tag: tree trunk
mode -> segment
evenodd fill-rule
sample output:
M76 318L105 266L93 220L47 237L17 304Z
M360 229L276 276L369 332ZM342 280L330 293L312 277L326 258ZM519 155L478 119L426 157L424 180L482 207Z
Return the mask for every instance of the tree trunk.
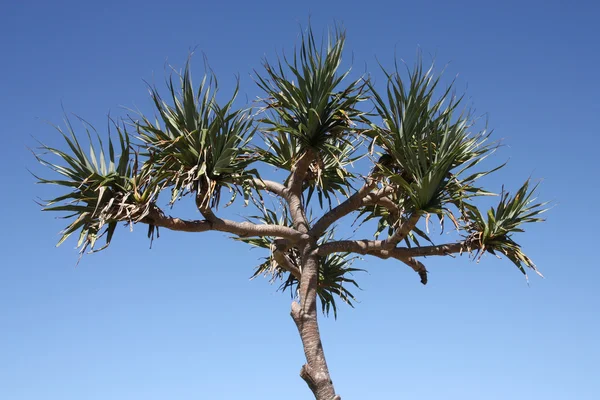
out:
M292 302L291 315L298 329L302 341L307 363L301 367L300 376L304 379L317 400L341 400L340 396L336 396L332 381L330 377L326 361L320 336L317 318L317 290L319 262L318 257L310 254L313 249L311 245L306 245L302 252L302 274L299 289L300 303Z

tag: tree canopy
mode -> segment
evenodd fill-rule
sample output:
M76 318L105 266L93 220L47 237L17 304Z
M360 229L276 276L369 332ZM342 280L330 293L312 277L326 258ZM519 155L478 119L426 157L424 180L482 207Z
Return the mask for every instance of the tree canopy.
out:
M264 62L263 70L255 73L255 81L263 94L259 103L237 108L237 89L224 101L219 101L217 79L209 72L194 86L189 61L183 71L168 78L166 94L150 85L154 115L134 114L111 122L108 134L101 134L84 122L86 143L67 118L65 128L58 128L64 139L64 149L43 145L37 159L56 174L52 178L38 177L39 182L61 186L65 193L44 203L44 210L60 212L69 221L58 244L76 233L81 254L104 249L112 242L118 223L147 225L149 238L154 238L160 228L190 232L219 231L231 234L236 240L265 249L266 258L255 267L254 276L265 275L293 294L292 315L303 341L307 363L300 372L317 398L331 400L335 394L325 362L314 311L318 297L323 313L337 315L338 299L352 306L355 299L352 289L358 287L356 259L359 255L396 259L414 270L423 284L429 280L423 258L465 253L478 260L485 252L508 258L523 274L538 269L515 240L514 233L523 232L523 224L540 221L546 204L535 200L535 188L528 180L512 193L502 190L496 206L483 210L476 205L478 197L495 195L480 185L480 179L499 170L503 165L483 168L483 162L498 146L456 92L454 81L444 85L442 77L420 60L411 68L397 62L392 69L380 67L386 79L381 88L367 75L350 80L350 70L341 69L345 32L336 29L320 44L309 27L292 55ZM202 219L190 220L169 216L165 208L184 198L192 198ZM368 237L357 239L340 236L335 228L350 214L355 224L372 230ZM218 208L236 202L239 196L249 208L245 221L223 219ZM442 230L455 230L456 242L436 244L428 232L434 220ZM280 172L271 177L267 165Z

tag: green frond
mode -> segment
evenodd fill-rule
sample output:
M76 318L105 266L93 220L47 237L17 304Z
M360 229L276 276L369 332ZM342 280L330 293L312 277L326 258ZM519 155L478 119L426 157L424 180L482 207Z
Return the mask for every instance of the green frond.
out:
M360 288L357 282L351 277L354 272L363 272L365 270L351 267L352 263L359 257L350 256L350 253L337 253L329 255L321 260L319 271L319 279L317 293L320 300L323 314L328 316L332 311L335 319L337 316L337 309L336 298L338 298L353 308L356 301L355 296L350 292L349 287Z
M388 78L387 91L385 99L370 85L377 113L383 120L383 126L371 125L371 130L366 133L372 140L372 149L380 149L380 158L374 173L396 188L400 195L398 199L403 207L409 207L418 212L444 215L448 203L460 207L463 201L474 196L489 194L474 185L475 180L493 171L473 173L466 177L465 173L475 167L494 149L487 141L489 134L486 130L472 133L475 122L468 111L459 111L463 97L453 96L453 83L444 90L439 89L441 76L435 76L432 67L425 71L420 60L409 74L408 83L404 82L398 69L391 74L384 70Z
M131 160L137 158L131 151L128 131L113 121L109 124L108 155L100 137L90 125L84 122L84 126L89 139L89 152L85 151L80 144L70 121L66 119L66 132L59 127L55 127L61 134L70 152L66 152L42 144L40 149L44 154L35 156L40 163L62 177L61 179L49 179L37 177L39 183L54 184L66 189L66 193L45 202L43 211L67 212L65 218L74 220L62 231L62 235L57 245L61 244L74 233L79 231L79 239L77 244L82 255L88 248L95 252L109 246L118 221L136 222L145 217L158 192L154 188L149 186L146 177L138 172ZM110 134L110 125L118 132L120 154L115 154L115 146ZM95 248L97 240L105 236L105 245L100 249ZM60 161L54 163L46 159L47 155L56 156ZM97 146L93 144L92 136L97 137Z
M249 113L241 110L234 110L233 103L237 94L237 87L231 98L225 105L221 106L216 102L217 84L215 78L205 76L197 89L193 87L189 61L179 79L179 86L177 90L172 76L168 82L170 103L162 99L156 88L151 88L150 93L160 121L153 122L142 114L140 120L135 123L139 138L148 152L148 161L145 165L161 188L170 188L172 192L172 202L189 193L195 193L200 207L218 206L221 187L228 187L235 194L236 184L246 181L256 175L256 171L247 169L255 158L249 146L254 130Z
M521 228L524 224L545 221L539 216L546 211L547 202L537 203L534 194L538 185L529 190L529 179L521 187L513 196L503 190L498 206L489 209L485 218L478 209L470 205L467 212L470 223L467 227L469 234L466 241L473 247L477 249L477 257L480 258L485 251L494 254L498 253L503 254L517 266L522 273L526 274L525 266L539 274L532 260L524 254L519 244L512 239L512 234L525 231Z
M264 111L271 111L261 120L266 131L278 134L288 134L296 138L303 152L306 149L321 150L325 144L335 145L339 139L347 137L352 131L355 123L362 113L356 109L357 103L363 100L364 85L360 79L342 87L342 83L351 71L339 72L345 39L345 34L341 31L335 31L330 37L326 47L317 45L310 26L303 36L300 48L295 50L292 60L285 58L274 65L265 60L264 67L266 72L265 76L257 75L257 84L266 94Z

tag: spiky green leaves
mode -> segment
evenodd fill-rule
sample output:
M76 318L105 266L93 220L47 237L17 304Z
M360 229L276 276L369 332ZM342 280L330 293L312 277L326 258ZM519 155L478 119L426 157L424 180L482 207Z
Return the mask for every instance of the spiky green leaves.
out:
M180 92L176 89L172 77L168 82L171 104L163 100L155 88L151 88L151 96L161 121L152 122L142 114L141 121L136 122L138 134L147 152L148 161L144 167L151 170L151 174L159 187L172 189L172 202L188 193L196 193L199 207L205 208L214 206L218 204L220 189L224 186L233 189L235 184L240 184L253 176L255 171L250 171L246 168L254 159L248 145L254 131L251 120L247 112L233 109L233 105L238 89L224 106L220 106L216 100L217 85L214 77L209 79L205 76L197 90L193 88L189 62L179 80Z
M168 80L172 104L163 101L156 89L151 88L151 96L161 122L152 122L142 114L139 121L128 121L136 130L141 143L141 154L133 154L130 143L130 134L123 126L113 123L118 133L121 154L115 154L113 142L109 136L107 158L100 136L96 135L99 145L86 153L80 145L71 124L67 121L68 133L61 132L70 152L66 152L44 145L42 149L59 157L62 162L55 164L38 157L39 162L68 179L52 180L39 178L40 182L60 185L69 192L47 202L44 210L68 212L67 218L75 219L65 230L59 244L80 229L79 247L83 253L87 248L93 249L98 238L105 235L108 246L119 221L137 222L147 216L159 193L166 188L171 189L172 202L188 193L194 193L199 207L212 207L218 204L220 190L223 186L231 188L234 197L241 187L245 195L249 195L251 178L257 174L246 167L254 160L252 151L248 145L254 131L248 112L232 109L235 95L222 107L215 101L216 81L205 78L198 89L194 91L188 63L180 80L180 91L176 90L173 79ZM91 142L90 126L85 125ZM149 235L154 234L154 227L150 226Z
M356 297L347 289L352 287L360 289L359 285L352 277L353 273L358 272L362 272L365 270L352 267L353 262L359 257L353 256L349 253L336 253L320 259L318 283L317 294L320 300L323 314L328 315L333 311L334 318L337 318L337 308L336 297L353 308Z
M58 128L71 152L70 153L42 144L41 150L59 157L61 163L53 163L40 156L36 156L39 162L63 177L63 179L50 179L38 178L40 183L57 185L67 189L67 193L47 201L44 206L45 211L67 212L66 219L75 219L66 227L58 244L59 245L75 232L80 231L78 245L82 254L87 249L94 250L97 239L106 235L105 247L109 245L118 222L123 221L135 222L145 217L156 194L155 190L147 184L143 175L137 174L136 165L132 165L129 137L124 127L113 124L118 133L119 143L119 154L115 153L114 144L109 134L108 141L108 158L100 136L96 135L98 143L96 147L92 144L92 136L89 125L84 124L90 141L90 148L88 153L81 146L70 122L66 119L67 133Z
M154 87L150 89L156 115L126 121L136 130L139 147L131 147L129 133L117 125L120 149L116 151L109 137L107 157L102 141L88 152L82 149L70 125L68 134L63 134L68 152L49 147L43 148L62 160L56 164L40 159L42 163L60 175L61 179L39 181L61 186L68 192L47 202L45 210L66 212L73 220L65 230L61 241L80 230L79 247L93 249L98 238L105 235L109 244L118 221L152 223L152 216L161 215L155 204L161 190L171 191L171 203L188 194L194 195L197 206L212 228L218 219L210 209L218 205L221 187L229 188L234 195L240 191L250 199L250 189L268 189L273 195L280 196L282 212L264 209L261 195L252 198L263 212L254 222L292 227L286 212L291 208L303 216L311 213L311 198L317 197L321 207L326 199L331 209L314 227L307 227L311 241L289 243L272 237L237 238L249 244L270 249L269 258L256 269L255 276L265 274L283 282L281 288L295 291L302 273L302 262L298 249L336 241L333 237L320 235L331 225L356 210L364 220L374 219L379 222L376 235L387 229L388 238L370 244L381 251L366 253L380 256L406 250L393 247L420 246L421 239L431 242L427 228L431 215L448 220L465 235L470 250L503 253L523 271L534 266L511 236L524 223L538 221L544 204L531 204L531 193L525 184L513 198L503 193L499 206L489 211L486 219L471 202L474 196L490 194L477 186L479 178L495 170L471 171L495 149L488 144L486 130L475 131L476 125L468 111L461 111L461 98L453 95L452 84L443 90L438 77L418 63L403 82L398 69L388 74L385 95L377 94L373 84L359 80L346 82L349 71L340 71L345 34L336 31L326 46L318 46L309 28L292 58L284 58L273 64L265 62L265 74L257 77L257 84L267 94L257 119L253 120L250 113L233 107L237 90L223 106L216 101L217 84L213 77L205 77L198 88L193 87L189 63L179 77L169 79L166 101ZM343 246L338 254L322 253L316 289L325 313L337 313L336 299L352 304L354 297L348 290L357 283L350 277L352 259ZM348 166L367 152L361 145L366 138L372 139L370 155L378 161L355 180L369 182L355 195L351 192L354 176ZM277 183L263 184L249 164L258 160L292 173L285 187ZM366 115L357 108L366 97L372 97L376 113ZM264 143L249 145L255 129L260 129ZM414 259L410 266L424 275L426 269ZM332 207L332 199L337 196L341 201L340 208ZM425 227L417 226L421 217L425 219ZM464 242L451 248L465 249Z
M258 76L258 85L267 93L266 108L273 111L274 118L266 117L262 120L272 131L295 136L303 147L321 150L327 144L333 145L337 140L346 136L360 113L356 108L357 103L362 100L362 87L360 80L352 82L347 86L342 86L342 83L350 71L339 73L345 39L345 35L339 31L330 37L326 50L317 45L310 27L304 36L300 47L295 53L291 62L284 58L275 65L265 62L266 77Z
M399 197L401 207L441 215L447 203L456 203L475 195L487 194L472 185L475 180L488 172L475 174L463 179L462 174L480 162L493 149L486 143L487 135L484 131L473 134L469 131L474 126L469 114L458 110L462 98L457 98L452 95L452 84L438 94L440 77L433 74L432 68L425 71L420 61L409 74L408 85L403 81L397 68L392 74L384 70L388 79L386 100L371 87L377 112L383 121L383 128L371 123L372 129L367 134L373 139L372 146L381 150L382 156L377 166L380 174L404 194Z
M379 219L377 234L386 228L390 236L410 215L421 214L428 220L431 214L437 215L442 223L447 216L457 229L466 232L468 248L478 251L478 257L485 251L503 253L525 274L524 266L536 270L533 262L522 252L521 248L511 237L512 233L521 231L521 224L540 221L537 215L543 212L544 203L532 204L532 191L528 191L528 182L512 197L503 192L498 208L489 210L486 220L471 202L472 197L492 194L475 185L478 179L499 169L504 165L485 171L471 171L495 149L486 142L489 135L485 130L472 133L475 124L469 112L459 110L462 98L453 96L453 84L442 90L440 86L440 76L435 76L432 68L425 70L420 60L409 74L407 83L403 81L397 67L393 73L384 72L388 78L386 96L379 95L373 86L369 83L378 115L382 118L383 127L371 122L371 130L365 133L372 139L372 149L380 155L372 176L380 179L384 186L394 188L393 192L386 196L387 204L369 204L360 211L366 220ZM413 243L419 246L418 237L431 241L427 234L415 226L405 238L405 242L408 247Z
M320 156L311 166L305 187L311 187L311 193L316 190L322 203L323 197L331 202L331 195L337 191L343 193L350 175L344 167L353 161L351 156L356 145L353 134L356 123L362 114L357 108L357 104L364 99L364 83L358 80L343 84L350 70L339 72L345 38L344 34L339 31L330 36L327 46L318 46L310 27L303 37L300 48L296 50L291 61L285 58L273 65L266 61L264 65L266 72L264 76L258 75L257 84L266 92L264 116L260 121L266 134L266 144L269 148L263 153L265 161L280 168L287 169L309 149Z
M544 207L549 203L536 203L534 196L537 185L530 190L527 180L516 193L513 197L507 192L503 192L497 207L488 209L486 219L477 208L469 205L467 213L470 222L466 228L470 233L467 239L467 243L477 249L479 258L486 251L494 254L498 252L503 254L517 266L522 273L526 274L525 266L539 274L532 260L524 254L520 246L512 238L512 233L523 232L522 224L544 221L538 216L548 209Z

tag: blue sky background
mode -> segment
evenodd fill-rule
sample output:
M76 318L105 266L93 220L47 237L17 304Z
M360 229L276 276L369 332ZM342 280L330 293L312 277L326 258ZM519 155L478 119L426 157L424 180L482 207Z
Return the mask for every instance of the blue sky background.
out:
M239 74L242 100L259 94L249 74L284 48L290 52L309 16L318 34L338 20L348 29L346 58L359 74L368 69L382 83L375 56L388 67L396 54L411 63L418 49L447 67L447 79L459 74L457 82L505 144L493 159L499 163L511 160L488 184L499 192L502 183L515 190L527 177L543 181L539 196L554 203L546 223L534 226L518 239L547 278L530 277L530 287L509 261L485 257L478 265L466 258L427 260L431 282L423 287L414 272L396 262L369 258L356 265L369 271L356 277L362 285L356 310L342 306L338 320L322 319L322 336L336 389L345 399L505 399L600 399L598 262L594 234L600 221L595 208L599 194L596 158L600 105L598 4L594 2L521 1L487 2L378 2L331 1L277 2L34 1L4 2L0 8L0 114L2 118L2 238L0 246L0 398L13 400L304 399L312 396L297 374L304 360L299 338L289 314L290 298L262 279L247 281L256 259L264 255L217 233L191 235L164 231L150 251L144 228L120 229L108 251L85 257L77 268L73 240L55 249L63 222L40 212L33 199L53 195L53 188L37 186L27 170L42 171L26 148L36 146L33 137L58 145L58 134L45 122L62 123L62 106L104 130L107 114L123 115L122 106L150 110L144 79L162 85L167 63L182 67L190 49L197 48L193 71L200 76L204 52L227 94Z

